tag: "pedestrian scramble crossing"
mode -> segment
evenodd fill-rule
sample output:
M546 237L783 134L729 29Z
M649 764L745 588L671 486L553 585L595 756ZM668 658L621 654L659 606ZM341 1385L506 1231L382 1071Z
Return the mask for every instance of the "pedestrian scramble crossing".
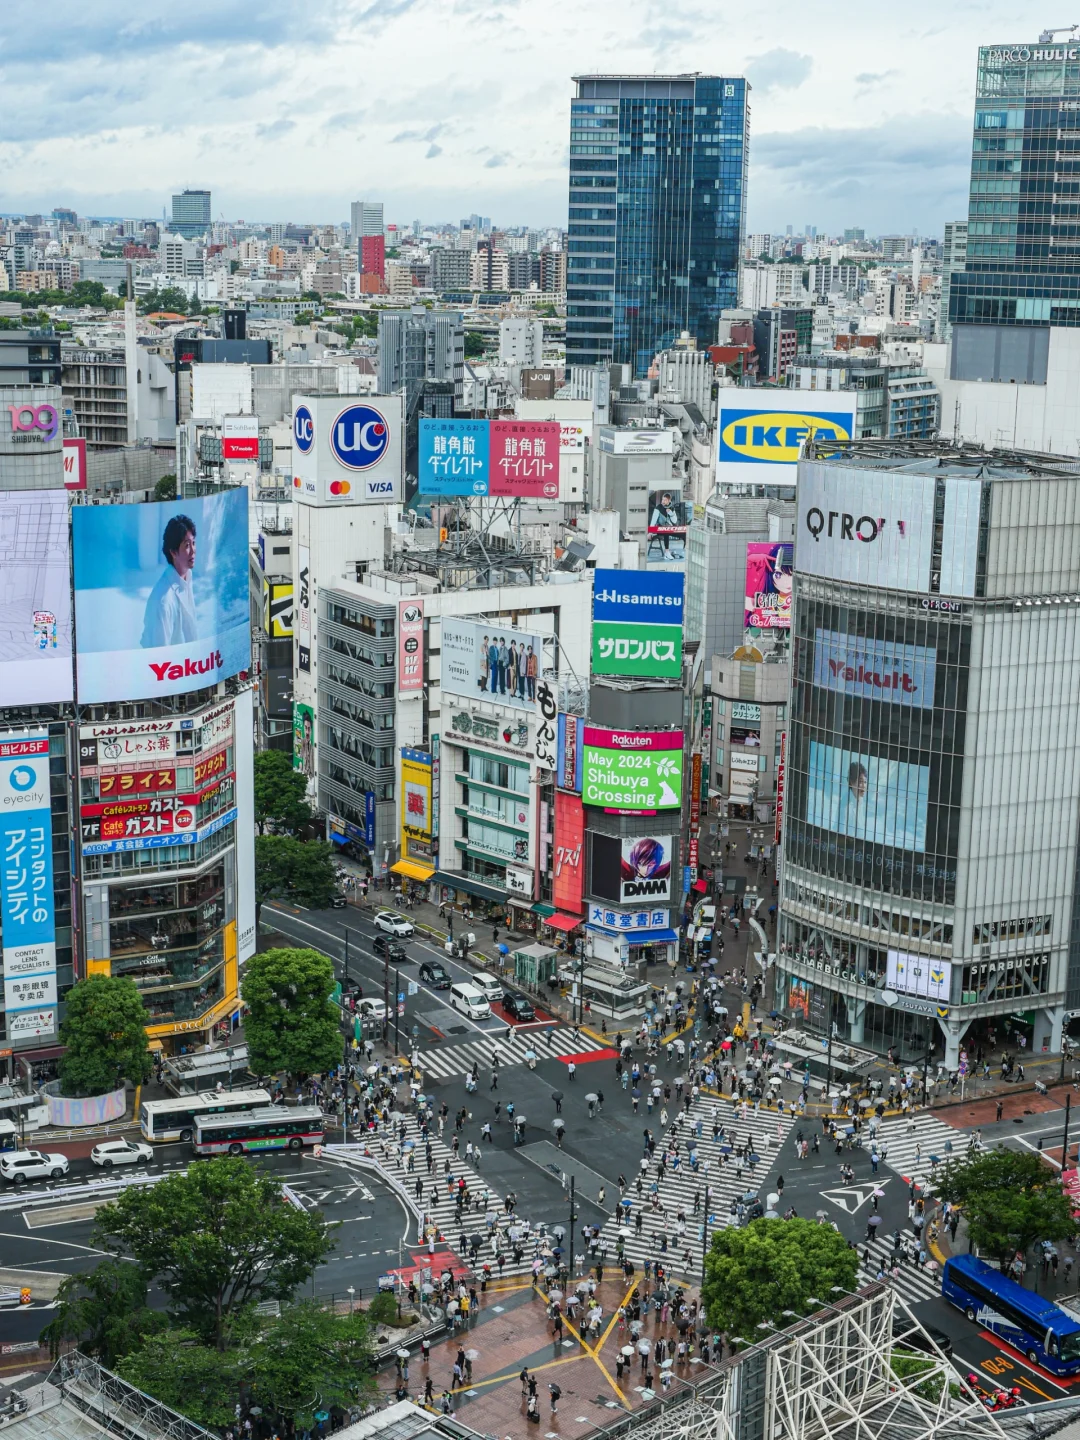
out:
M622 1237L623 1252L640 1270L646 1259L660 1262L674 1276L700 1276L703 1255L705 1188L709 1190L709 1234L735 1222L732 1203L750 1191L760 1194L763 1205L774 1190L772 1178L782 1153L794 1164L794 1150L783 1150L794 1120L772 1112L734 1111L727 1105L719 1107L719 1118L726 1131L714 1142L712 1137L713 1115L718 1105L713 1097L699 1097L680 1121L673 1121L658 1139L654 1155L646 1172L640 1172L642 1184L639 1196L636 1176L629 1176L629 1210L612 1215L603 1226L598 1246L608 1264L616 1262L621 1229L628 1227L630 1234ZM680 1161L676 1169L669 1162L661 1176L657 1164L673 1138L678 1141ZM758 1158L754 1166L730 1153L734 1142L740 1149L747 1138L752 1140L752 1151ZM691 1140L695 1146L698 1161L696 1169L688 1162ZM652 1206L654 1185L662 1210ZM640 1232L636 1224L639 1213L643 1217ZM678 1221L680 1209L685 1215L685 1222ZM700 1202L695 1213L695 1194Z
M966 1155L971 1138L970 1133L960 1131L927 1114L919 1113L911 1119L903 1117L882 1121L873 1140L864 1132L864 1148L874 1154L875 1143L882 1164L887 1166L909 1183L913 1181L925 1190L926 1185L933 1189L935 1174L952 1158Z
M910 1305L939 1297L941 1288L940 1272L919 1266L912 1257L919 1245L914 1232L909 1226L901 1231L901 1243L908 1253L902 1261L897 1255L896 1277L893 1276L894 1248L892 1233L882 1234L878 1231L871 1241L859 1240L858 1245L860 1268L860 1285L878 1281L881 1270L885 1273L880 1277L887 1283Z
M493 1055L498 1055L500 1067L524 1064L530 1051L539 1060L578 1054L597 1049L595 1043L566 1025L525 1030L517 1027L509 1039L505 1029L485 1033L483 1037L451 1044L439 1049L421 1050L419 1056L420 1069L425 1079L462 1081L477 1066L479 1087L485 1091L490 1085Z

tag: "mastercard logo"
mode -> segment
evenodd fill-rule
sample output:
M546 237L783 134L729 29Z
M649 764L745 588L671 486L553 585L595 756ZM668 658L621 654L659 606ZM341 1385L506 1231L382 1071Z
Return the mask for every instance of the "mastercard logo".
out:
M347 496L351 491L351 483L346 480L333 480L329 486L329 494L336 496Z

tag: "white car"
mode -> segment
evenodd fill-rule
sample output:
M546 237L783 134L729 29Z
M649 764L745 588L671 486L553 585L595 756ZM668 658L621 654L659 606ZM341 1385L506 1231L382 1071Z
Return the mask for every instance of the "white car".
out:
M483 973L473 973L469 978L469 982L488 1002L490 1006L491 1001L500 1002L503 994L503 985L494 975Z
M399 937L406 937L414 935L414 926L407 918L397 912L385 909L377 912L374 918L374 924L377 929Z
M356 1006L356 1013L381 1020L387 1016L387 1006L382 998L372 997L360 999Z
M90 1158L94 1164L104 1168L111 1168L115 1165L149 1163L153 1158L153 1148L148 1144L120 1139L103 1142L93 1148Z
M0 1156L0 1177L18 1186L31 1179L58 1179L68 1174L69 1162L65 1155L55 1152L41 1152L34 1150L22 1150Z

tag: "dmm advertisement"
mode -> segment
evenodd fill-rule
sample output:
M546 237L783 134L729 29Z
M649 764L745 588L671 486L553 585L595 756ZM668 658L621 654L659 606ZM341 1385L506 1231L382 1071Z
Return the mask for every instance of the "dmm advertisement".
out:
M744 389L721 390L718 423L717 483L734 483L796 485L800 448L811 435L824 439L850 440L854 431L856 397L854 393L832 392L826 399L811 391L767 391L756 395Z
M162 697L210 686L250 666L247 490L239 487L208 498L132 505L80 506L73 513L73 534L78 696L80 703Z
M584 812L581 800L577 796L557 791L555 795L554 822L553 901L557 908L571 915L579 915L582 911L583 880Z
M510 627L501 627L445 617L441 627L442 688L445 692L463 696L478 696L516 707L533 709L536 704L537 678L542 668L543 653L541 637Z
M833 692L930 710L934 702L936 671L936 653L934 649L907 644L894 644L880 639L859 637L818 627L815 631L813 685Z
M930 768L853 752L811 741L807 782L807 823L853 838L912 851L925 850Z
M657 837L644 837L621 840L621 849L619 901L624 904L665 901L670 898L673 838L670 834Z
M7 733L0 737L0 904L8 1042L18 1035L50 1033L55 1028L56 984L56 957L48 735ZM18 1014L37 1017L20 1028Z
M69 562L68 496L65 490L0 491L0 671L3 677L0 700L6 707L73 700L71 597Z
M747 546L744 628L761 630L791 629L793 575L793 545L789 543L772 543L750 542Z
M682 731L614 731L586 725L584 729L584 770L583 803L615 812L651 813L664 809L678 809L681 804L684 736Z

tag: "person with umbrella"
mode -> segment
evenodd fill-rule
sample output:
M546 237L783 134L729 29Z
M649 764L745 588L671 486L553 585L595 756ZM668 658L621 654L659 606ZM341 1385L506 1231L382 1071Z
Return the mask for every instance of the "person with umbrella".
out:
M562 1114L563 1091L559 1090L552 1090L552 1098L555 1104L556 1114Z
M876 1233L877 1228L882 1224L882 1217L877 1214L872 1214L868 1217L866 1238L868 1241L873 1239Z

